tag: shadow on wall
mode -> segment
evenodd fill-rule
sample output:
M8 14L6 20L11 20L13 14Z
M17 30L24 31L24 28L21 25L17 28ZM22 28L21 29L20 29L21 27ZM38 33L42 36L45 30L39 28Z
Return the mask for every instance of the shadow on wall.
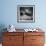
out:
M2 36L4 35L1 33L7 31L3 29L7 27L3 24L0 24L0 43L2 43Z

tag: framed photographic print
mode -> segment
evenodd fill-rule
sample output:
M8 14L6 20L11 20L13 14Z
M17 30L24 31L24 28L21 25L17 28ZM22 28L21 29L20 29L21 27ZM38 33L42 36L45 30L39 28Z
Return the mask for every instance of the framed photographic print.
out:
M35 5L18 5L17 8L17 22L18 22L21 23L19 22L24 23L31 23L35 22Z

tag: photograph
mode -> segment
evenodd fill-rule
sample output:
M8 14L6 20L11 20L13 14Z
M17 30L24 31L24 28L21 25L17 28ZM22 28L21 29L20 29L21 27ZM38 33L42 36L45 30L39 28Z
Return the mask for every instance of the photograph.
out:
M31 22L31 23L35 22L35 5L18 5L17 8L17 22L23 22L21 23L26 22L24 23Z

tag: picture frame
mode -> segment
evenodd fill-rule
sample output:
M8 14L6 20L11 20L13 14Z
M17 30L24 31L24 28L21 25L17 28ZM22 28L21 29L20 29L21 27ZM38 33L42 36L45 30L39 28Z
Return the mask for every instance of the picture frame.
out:
M20 23L34 23L35 21L35 5L18 5L17 8L17 22Z

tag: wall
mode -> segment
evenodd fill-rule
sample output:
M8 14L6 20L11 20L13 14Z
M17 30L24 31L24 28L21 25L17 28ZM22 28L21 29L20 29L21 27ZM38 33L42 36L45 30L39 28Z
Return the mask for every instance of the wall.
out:
M17 28L28 28L31 27L29 28L34 27L41 27L46 28L46 20L45 22L46 18L46 5L45 7L46 1L44 0L1 0L1 4L0 2L1 6L1 10L0 19L0 26L1 24L6 26L10 24L12 24ZM20 23L22 24L18 23L17 22L17 5L22 5L20 4L25 5L35 5L35 23Z
M32 28L30 27L35 28L39 27L42 28L46 33L46 7L45 3L46 5L46 0L0 0L0 32L2 28L3 26L3 28L9 26L7 25L12 24L17 28L30 28L28 27ZM35 5L35 23L17 23L17 5Z

